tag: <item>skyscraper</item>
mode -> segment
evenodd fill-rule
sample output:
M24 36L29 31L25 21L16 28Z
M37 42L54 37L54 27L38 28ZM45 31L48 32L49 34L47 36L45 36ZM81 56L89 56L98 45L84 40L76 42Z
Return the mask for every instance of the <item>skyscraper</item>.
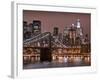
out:
M77 28L80 28L81 27L80 20L81 19L77 19Z
M33 34L36 35L40 34L41 32L41 21L37 20L33 20Z
M54 27L53 34L55 36L57 36L59 32L59 28L58 27Z

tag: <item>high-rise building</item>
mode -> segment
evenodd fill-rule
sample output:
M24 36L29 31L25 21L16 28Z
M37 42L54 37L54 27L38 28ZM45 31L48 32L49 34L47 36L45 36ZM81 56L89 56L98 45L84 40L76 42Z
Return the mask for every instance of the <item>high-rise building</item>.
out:
M77 19L76 25L77 29L77 36L82 36L83 34L81 26L80 19Z
M33 20L33 34L36 35L40 34L41 32L41 21L37 20Z
M27 23L26 21L23 21L23 33L26 33L28 24Z
M63 33L63 44L67 45L65 46L69 45L69 30L70 28L69 27L65 27Z
M69 28L69 33L70 43L71 45L75 44L76 40L76 34L77 32L74 24L73 23L70 29Z
M25 41L25 39L29 39L31 37L31 33L32 29L31 26L28 25L26 21L24 21L23 24L23 36L24 34L23 38Z
M81 27L80 20L81 19L77 19L77 28L80 28Z
M76 25L77 29L76 28L77 32L76 36L77 38L76 37L78 44L81 44L82 43L83 35L83 31L81 26L80 19L77 19Z
M58 36L59 30L59 28L58 27L54 27L53 34L54 36Z
M63 32L63 36L69 35L68 34L69 30L68 32L69 28L70 27L65 27Z
M30 23L27 29L27 31L28 31L32 33L32 28L33 24L31 23Z

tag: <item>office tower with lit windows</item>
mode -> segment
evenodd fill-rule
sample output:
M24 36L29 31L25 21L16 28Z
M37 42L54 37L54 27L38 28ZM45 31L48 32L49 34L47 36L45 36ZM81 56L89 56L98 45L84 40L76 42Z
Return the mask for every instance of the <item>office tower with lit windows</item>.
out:
M74 24L72 24L70 30L69 28L69 33L70 43L71 45L75 45L76 35L77 31L76 33L76 28Z
M59 30L59 28L58 27L54 27L53 32L53 36L58 36Z
M32 26L31 22L28 26L28 24L25 20L23 23L23 32L24 36L23 39L27 39L31 38L32 30Z
M81 26L80 19L77 19L76 25L77 29L77 39L76 37L77 41L77 45L78 43L80 45L82 42L83 36L83 32Z
M33 20L33 34L36 35L40 34L41 32L41 21L37 20Z
M64 43L67 47L69 44L69 30L70 28L69 27L65 27L63 31L63 37L62 41L63 39L63 45Z

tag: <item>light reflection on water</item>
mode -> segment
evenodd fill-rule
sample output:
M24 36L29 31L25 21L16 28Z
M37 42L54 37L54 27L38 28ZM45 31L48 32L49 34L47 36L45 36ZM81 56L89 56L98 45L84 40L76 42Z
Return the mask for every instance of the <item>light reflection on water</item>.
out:
M71 58L65 57L60 57L56 60L54 60L51 62L45 61L41 63L42 62L31 63L23 66L23 69L33 69L46 68L50 68L63 67L69 67L82 66L90 66L91 65L91 61L89 57L86 57L85 56L84 61L82 57L69 57Z
M90 57L83 57L85 58L81 57L60 57L62 56L58 57L57 59L53 58L54 63L55 62L64 63L72 62L75 63L86 62L90 62Z

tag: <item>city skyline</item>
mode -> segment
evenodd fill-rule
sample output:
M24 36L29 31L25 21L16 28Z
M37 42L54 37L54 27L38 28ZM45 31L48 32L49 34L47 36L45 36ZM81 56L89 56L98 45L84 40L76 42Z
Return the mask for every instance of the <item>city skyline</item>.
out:
M58 27L59 28L59 32L63 33L63 29L66 27L69 27L70 28L72 24L73 24L77 25L76 24L77 19L80 19L81 25L82 30L83 28L83 32L84 36L86 34L88 34L89 40L91 37L90 38L91 32L90 33L91 28L91 24L90 26L91 22L91 14L87 13L75 13L61 12L56 12L42 11L36 11L24 10L23 13L23 18L25 22L26 20L28 24L32 23L33 20L40 20L42 22L41 25L41 32L46 32L44 31L53 32L53 27Z

